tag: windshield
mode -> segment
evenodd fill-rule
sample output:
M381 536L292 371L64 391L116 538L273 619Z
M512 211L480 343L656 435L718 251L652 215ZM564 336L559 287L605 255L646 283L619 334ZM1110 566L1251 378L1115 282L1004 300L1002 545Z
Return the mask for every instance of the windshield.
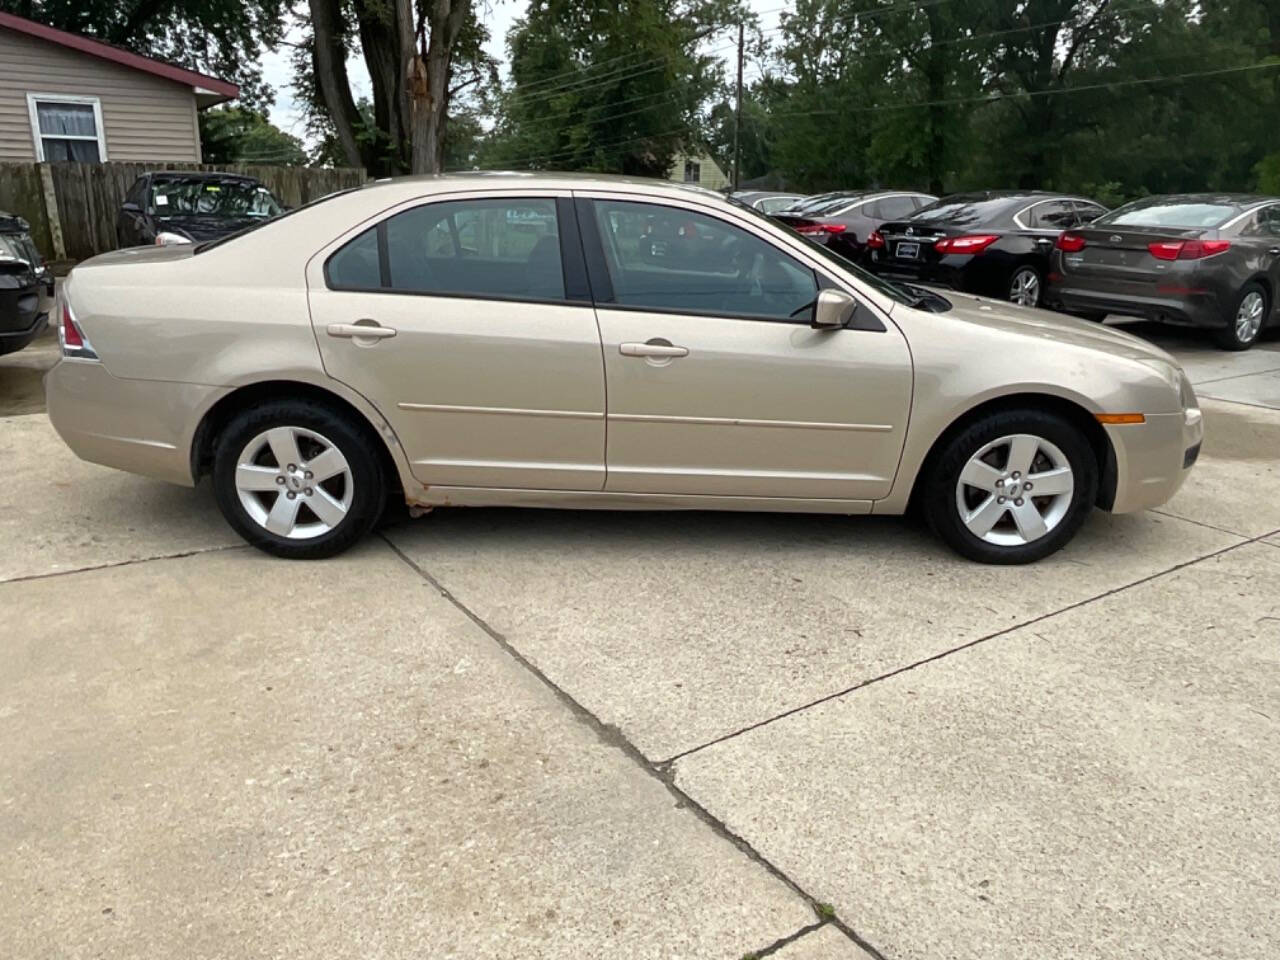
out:
M1200 202L1181 202L1165 200L1142 200L1129 204L1099 218L1093 224L1099 225L1192 228L1213 228L1221 225L1242 211L1239 206L1228 203Z
M940 200L915 212L911 219L918 221L924 221L957 225L974 225L992 220L1004 210L1012 205L1010 197L989 198L982 195L958 195Z
M241 179L181 178L166 177L153 179L149 212L158 217L206 216L236 218L250 217L263 219L279 215L284 209L267 188L257 181Z
M854 274L863 283L880 293L900 303L910 306L918 304L921 299L920 293L912 291L902 284L894 283L873 274L825 246L814 242L801 234L792 231L793 236L801 240L811 250L841 269ZM730 202L776 228L780 223L747 205L730 198Z

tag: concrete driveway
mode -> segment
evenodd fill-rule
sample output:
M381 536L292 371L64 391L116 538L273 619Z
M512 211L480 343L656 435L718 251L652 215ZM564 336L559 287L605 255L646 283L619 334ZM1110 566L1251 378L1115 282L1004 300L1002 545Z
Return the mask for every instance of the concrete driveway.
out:
M738 957L768 954L788 960L1276 957L1280 948L1280 460L1280 343L1233 356L1163 331L1145 331L1181 357L1205 402L1207 444L1192 481L1166 509L1132 517L1095 514L1069 549L1035 567L1010 570L965 564L905 521L794 516L457 511L386 529L346 557L320 564L285 564L240 546L219 518L208 489L177 489L77 462L53 435L32 384L53 353L47 345L0 361L0 729L0 955L16 957Z

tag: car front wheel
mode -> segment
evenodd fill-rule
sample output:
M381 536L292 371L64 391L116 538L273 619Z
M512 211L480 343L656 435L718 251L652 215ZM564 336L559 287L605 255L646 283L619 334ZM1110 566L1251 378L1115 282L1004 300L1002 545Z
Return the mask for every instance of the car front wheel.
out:
M996 564L1018 564L1036 561L1060 549L1075 535L1095 502L1099 470L1091 445L1076 426L1056 414L1027 409L992 414L966 427L948 440L932 463L925 487L925 508L932 528L956 551L974 561Z
M230 525L249 543L268 553L291 559L319 559L339 554L366 534L380 516L385 500L385 481L379 457L364 433L344 415L309 401L274 401L240 413L223 429L215 447L213 481L218 505Z

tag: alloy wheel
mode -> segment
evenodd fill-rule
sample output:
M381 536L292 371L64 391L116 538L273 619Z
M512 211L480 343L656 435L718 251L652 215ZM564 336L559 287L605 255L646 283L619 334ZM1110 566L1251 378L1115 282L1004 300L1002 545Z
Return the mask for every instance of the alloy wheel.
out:
M1020 546L1040 540L1061 523L1070 508L1075 482L1070 462L1058 447L1044 438L1029 434L1013 434L996 439L984 445L968 460L961 472L955 488L956 504L962 524L976 537L996 546Z
M251 519L264 529L278 536L296 540L313 539L329 532L342 523L351 508L354 490L351 468L346 458L334 443L315 431L295 426L278 426L262 432L247 443L236 460L235 487L241 504Z
M1242 343L1250 343L1257 337L1261 329L1264 317L1265 301L1263 294L1256 290L1252 290L1241 299L1235 319L1235 328L1236 338Z
M1010 301L1022 306L1033 307L1038 306L1040 295L1040 279L1034 270L1024 267L1015 273L1011 282L1009 297Z

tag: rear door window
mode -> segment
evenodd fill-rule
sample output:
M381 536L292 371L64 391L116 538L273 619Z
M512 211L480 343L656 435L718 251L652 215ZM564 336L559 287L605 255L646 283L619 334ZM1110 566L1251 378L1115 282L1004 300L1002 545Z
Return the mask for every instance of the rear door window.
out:
M1030 228L1034 229L1062 231L1076 225L1077 221L1077 215L1073 205L1067 200L1040 203L1031 208L1022 218Z
M458 200L426 204L399 213L350 241L331 256L325 268L329 286L336 289L387 289L398 292L498 299L565 300L565 288L556 205L553 198L498 198Z
M906 196L883 198L876 202L872 216L876 219L887 221L901 219L909 216L915 212L916 205L912 197Z

